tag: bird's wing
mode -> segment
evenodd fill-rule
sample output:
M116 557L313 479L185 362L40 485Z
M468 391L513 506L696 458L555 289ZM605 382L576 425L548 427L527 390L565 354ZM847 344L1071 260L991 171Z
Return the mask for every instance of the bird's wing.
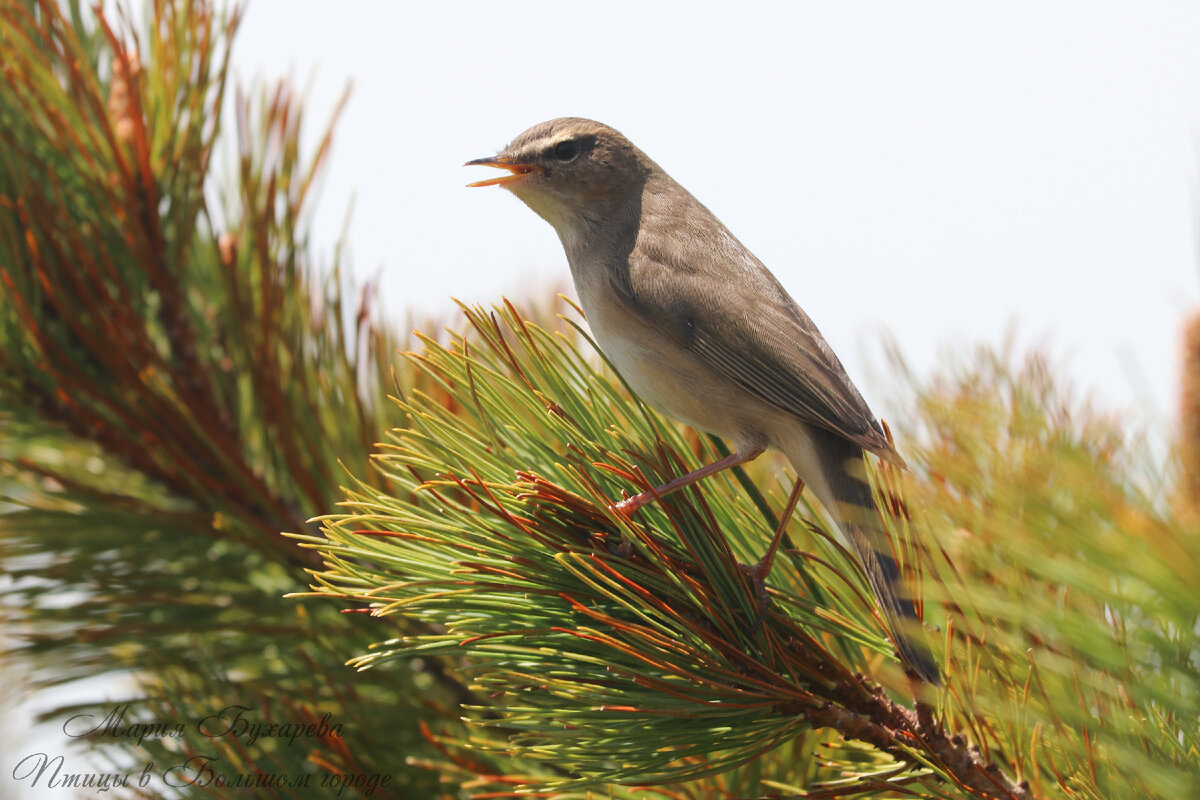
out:
M709 366L755 396L809 424L824 428L897 465L904 465L865 402L816 326L764 266L738 244L733 251L720 247L709 249L703 258L680 263L679 255L669 258L635 249L629 259L629 270L614 278L614 289L630 309L648 324L670 337Z

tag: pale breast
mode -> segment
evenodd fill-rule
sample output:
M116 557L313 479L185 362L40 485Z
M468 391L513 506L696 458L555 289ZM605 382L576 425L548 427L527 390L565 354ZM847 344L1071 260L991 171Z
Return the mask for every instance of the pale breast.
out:
M650 405L695 428L737 441L760 437L754 411L761 403L711 369L707 370L694 362L694 356L633 315L628 314L614 298L580 291L580 299L594 337L605 355L637 395Z

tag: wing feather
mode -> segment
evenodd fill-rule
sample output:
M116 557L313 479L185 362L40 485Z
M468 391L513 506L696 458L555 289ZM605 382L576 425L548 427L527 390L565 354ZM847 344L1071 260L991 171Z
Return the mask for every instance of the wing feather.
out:
M708 267L696 269L696 261L675 269L666 259L635 250L629 261L629 271L616 278L614 288L635 312L722 375L765 402L811 424L830 431L889 461L903 465L866 403L816 326L761 263L737 244L737 252L725 254L709 252L709 257L697 261ZM737 280L721 279L722 266L740 274ZM717 264L719 255L733 256L732 263Z

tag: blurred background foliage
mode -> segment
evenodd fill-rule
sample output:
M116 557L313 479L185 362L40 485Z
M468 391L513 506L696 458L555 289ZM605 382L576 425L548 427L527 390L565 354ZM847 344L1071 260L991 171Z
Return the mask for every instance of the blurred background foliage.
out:
M878 471L878 490L945 674L943 688L912 686L901 673L857 568L815 508L802 503L768 584L769 613L754 626L762 601L739 567L760 555L791 488L778 460L766 457L626 519L610 512L611 500L719 454L722 446L643 409L593 351L575 310L545 298L465 312L448 333L407 336L381 313L371 287L353 288L338 263L312 263L304 228L333 128L306 154L297 137L303 108L285 83L227 95L227 64L239 17L195 0L154 0L138 24L126 7L107 14L49 0L0 0L0 533L8 668L27 674L36 691L107 673L125 695L45 712L52 720L124 709L123 722L186 722L182 737L92 737L82 742L95 771L131 772L125 797L497 797L530 790L556 797L1193 797L1200 793L1200 547L1196 495L1200 472L1200 325L1189 333L1180 448L1164 466L1125 424L1074 399L1045 358L980 348L928 379L911 376L896 357L897 393L911 399L897 436L912 472ZM237 706L248 720L317 732L297 737L208 735L193 723ZM142 765L183 767L138 786ZM236 141L235 164L213 159L222 137Z

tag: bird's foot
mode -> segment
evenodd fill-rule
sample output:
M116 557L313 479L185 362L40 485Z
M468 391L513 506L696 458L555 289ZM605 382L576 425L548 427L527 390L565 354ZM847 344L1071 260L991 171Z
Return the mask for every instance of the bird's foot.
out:
M753 565L739 564L743 572L750 580L759 604L759 608L756 616L748 630L749 633L754 633L762 624L770 607L770 598L766 587L765 580L770 570L772 558L765 557Z
M645 505L653 501L657 496L652 492L644 492L632 497L628 497L610 507L615 512L627 518L629 518Z
M754 565L740 565L754 587L760 606L758 614L748 632L754 633L762 623L769 609L770 600L765 581L773 566L775 557L784 538L787 525L803 490L804 482L798 479L791 490L785 511L779 520L772 540L764 556Z

